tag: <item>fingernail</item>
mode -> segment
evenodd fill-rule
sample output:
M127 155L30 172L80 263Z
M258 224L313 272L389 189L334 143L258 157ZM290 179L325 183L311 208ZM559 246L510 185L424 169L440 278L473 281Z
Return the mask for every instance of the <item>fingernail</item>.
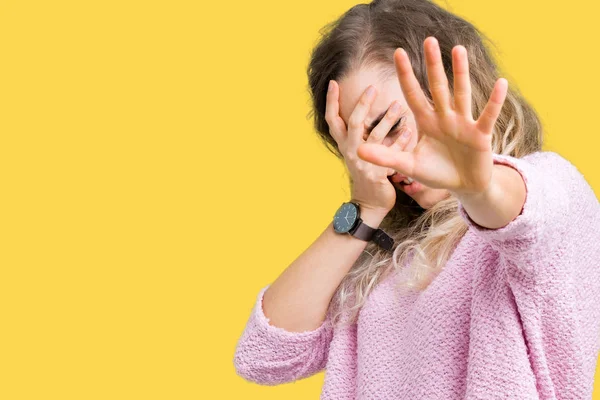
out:
M403 133L402 132L402 137L405 138L409 137L411 133L411 130L408 128L407 127Z
M390 110L392 113L396 113L400 108L400 104L398 103L394 103L391 108Z
M332 90L333 86L333 83L331 79L329 82L328 90Z
M372 98L373 95L375 90L373 86L369 86L366 92L366 94L369 99Z

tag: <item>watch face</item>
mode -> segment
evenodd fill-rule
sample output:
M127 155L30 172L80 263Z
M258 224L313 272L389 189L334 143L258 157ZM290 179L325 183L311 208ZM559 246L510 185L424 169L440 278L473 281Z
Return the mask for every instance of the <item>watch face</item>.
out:
M349 202L342 204L335 214L333 222L333 226L335 231L339 233L345 233L349 231L354 225L358 217L358 208L353 204Z

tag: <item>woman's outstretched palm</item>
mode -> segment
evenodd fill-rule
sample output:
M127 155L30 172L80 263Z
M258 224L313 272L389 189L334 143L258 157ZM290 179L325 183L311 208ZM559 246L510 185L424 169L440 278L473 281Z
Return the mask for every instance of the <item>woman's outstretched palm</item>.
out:
M454 99L451 98L447 78L445 73L437 40L433 37L428 37L424 43L428 80L433 99L433 106L423 92L415 76L406 53L403 49L397 49L393 55L401 87L407 102L416 120L419 140L413 151L398 151L379 144L365 143L358 148L358 156L375 164L392 168L432 188L444 188L457 193L474 193L483 191L490 185L493 167L493 159L491 143L491 134L505 99L507 90L507 81L501 78L496 83L486 106L478 120L473 120L471 108L471 88L466 50L463 46L455 46L452 52L454 79Z

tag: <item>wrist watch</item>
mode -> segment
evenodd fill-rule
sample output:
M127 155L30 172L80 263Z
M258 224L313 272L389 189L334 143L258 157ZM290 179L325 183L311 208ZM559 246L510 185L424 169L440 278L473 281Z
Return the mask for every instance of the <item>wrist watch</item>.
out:
M374 242L386 250L391 250L394 243L393 239L382 230L373 228L364 223L360 216L360 206L358 203L350 201L351 202L344 202L338 209L334 215L333 222L334 231L341 234L346 233L365 241L372 241Z

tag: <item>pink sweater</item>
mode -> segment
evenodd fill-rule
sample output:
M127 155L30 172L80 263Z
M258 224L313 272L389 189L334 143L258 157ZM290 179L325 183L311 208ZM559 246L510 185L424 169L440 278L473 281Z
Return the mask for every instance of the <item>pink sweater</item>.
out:
M600 343L600 205L592 189L574 165L556 153L543 151L518 158L494 154L494 162L509 165L521 173L527 188L527 197L521 214L506 226L498 229L487 229L475 224L460 204L458 210L470 227L442 271L424 292L399 296L393 292L393 274L376 286L361 310L356 324L335 329L327 318L316 330L296 333L271 325L262 310L262 295L268 286L262 288L235 351L234 364L238 375L250 381L266 385L275 385L304 378L326 369L321 399L590 399Z

